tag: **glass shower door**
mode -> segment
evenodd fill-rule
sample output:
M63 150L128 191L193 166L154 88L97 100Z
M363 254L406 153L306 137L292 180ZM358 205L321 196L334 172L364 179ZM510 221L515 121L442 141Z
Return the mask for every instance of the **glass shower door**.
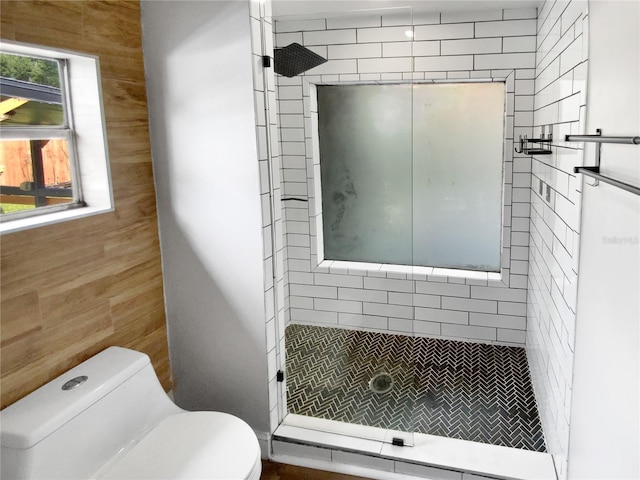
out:
M374 81L370 75L350 75L344 82L341 76L314 75L310 70L310 120L306 126L317 124L311 135L317 135L318 148L311 159L307 153L307 165L313 164L321 188L315 191L315 210L310 206L309 214L313 219L321 213L320 231L316 232L324 261L310 271L316 283L313 290L293 287L292 308L313 308L313 313L305 312L310 322L291 322L286 330L287 380L287 405L290 415L284 419L285 424L398 444L412 445L414 426L414 346L411 329L406 329L413 316L413 191L413 92L411 78L412 60L408 59L406 72L397 74L399 81ZM393 9L317 16L325 22L307 23L315 28L328 27L358 28L361 41L384 21L394 23L408 45L412 42L411 9ZM400 335L399 323L405 328Z
M456 305L446 305L451 298L428 291L426 279L447 283L450 275L465 284L465 278L443 268L494 272L500 270L505 84L498 82L430 80L428 75L414 70L413 20L410 8L322 14L281 20L280 48L296 42L329 60L296 77L279 77L276 87L281 99L282 178L289 267L289 319L285 336L286 371L286 424L404 445L414 444L414 431L432 433L425 420L437 421L431 408L438 405L438 376L456 368L435 360L419 336L447 336L446 328L469 320L456 316ZM451 322L441 321L443 310L453 311Z

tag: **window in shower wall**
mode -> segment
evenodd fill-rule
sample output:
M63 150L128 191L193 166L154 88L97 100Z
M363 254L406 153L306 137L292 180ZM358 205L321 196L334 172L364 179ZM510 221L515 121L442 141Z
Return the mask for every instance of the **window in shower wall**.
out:
M439 267L496 272L500 270L502 221L503 160L505 104L505 83L482 83L355 85L318 85L317 89L324 259L333 260Z

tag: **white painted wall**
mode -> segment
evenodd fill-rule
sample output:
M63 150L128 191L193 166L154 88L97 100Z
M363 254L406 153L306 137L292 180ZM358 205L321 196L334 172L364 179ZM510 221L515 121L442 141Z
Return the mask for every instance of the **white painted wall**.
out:
M597 188L583 187L582 224L572 411L570 429L568 477L580 479L592 478L606 479L640 478L639 388L640 256L640 198L611 186L601 184ZM624 136L640 136L640 3L624 1L590 1L589 6L590 32L588 114L588 134L600 127L605 135ZM640 186L640 146L620 145L603 145L601 170L604 174ZM584 163L592 165L592 156L587 149Z
M175 378L175 399L180 406L189 409L221 410L238 415L259 432L269 432L269 413L266 356L262 224L252 69L252 51L248 2L142 1L143 39L154 168L158 205L171 362Z

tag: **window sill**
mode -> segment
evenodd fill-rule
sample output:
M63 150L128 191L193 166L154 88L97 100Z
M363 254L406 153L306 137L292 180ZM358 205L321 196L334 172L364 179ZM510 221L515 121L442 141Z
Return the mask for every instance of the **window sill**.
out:
M25 218L13 220L6 220L0 223L0 235L6 234L59 223L67 221L108 212L115 210L110 207L83 207L63 211Z
M362 275L385 278L396 279L441 281L445 282L452 279L458 279L463 283L467 280L481 282L502 282L502 274L497 272L488 272L432 267L397 265L342 261L324 260L313 271L317 273L321 273Z

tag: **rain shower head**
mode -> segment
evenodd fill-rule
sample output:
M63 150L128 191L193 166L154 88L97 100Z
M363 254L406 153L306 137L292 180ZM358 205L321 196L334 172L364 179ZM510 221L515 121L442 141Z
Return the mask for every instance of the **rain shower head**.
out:
M326 59L297 43L293 43L285 47L274 50L274 71L279 74L288 77L293 77L328 61Z

